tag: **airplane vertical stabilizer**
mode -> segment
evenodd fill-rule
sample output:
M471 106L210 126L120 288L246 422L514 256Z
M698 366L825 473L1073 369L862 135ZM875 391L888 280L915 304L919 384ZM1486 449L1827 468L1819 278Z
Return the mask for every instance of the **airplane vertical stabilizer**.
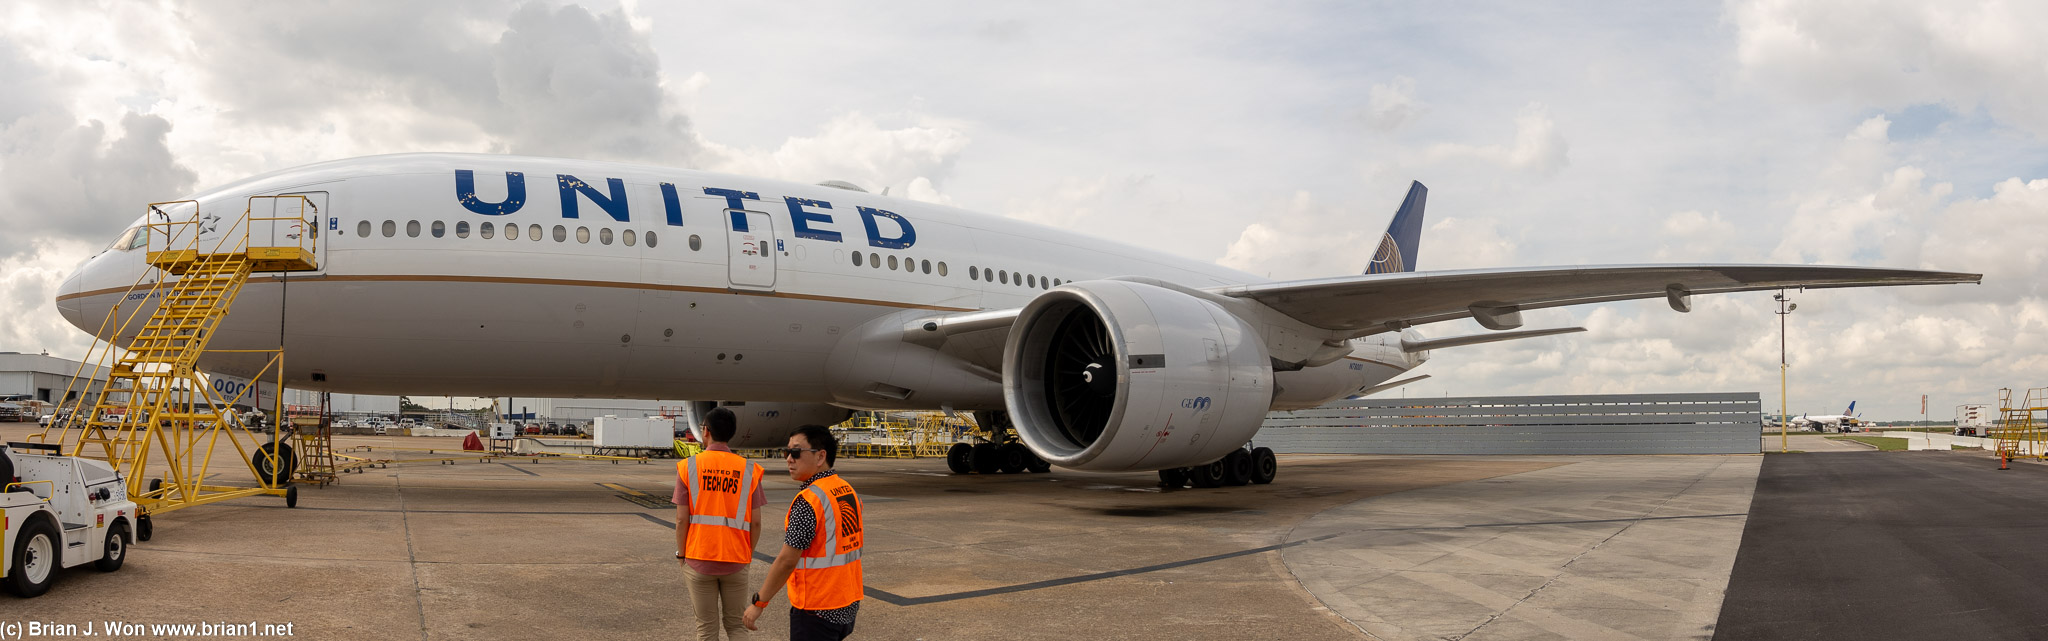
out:
M1387 229L1377 250L1364 274L1398 273L1415 271L1419 244L1428 190L1424 185L1417 181L1412 183L1406 198Z

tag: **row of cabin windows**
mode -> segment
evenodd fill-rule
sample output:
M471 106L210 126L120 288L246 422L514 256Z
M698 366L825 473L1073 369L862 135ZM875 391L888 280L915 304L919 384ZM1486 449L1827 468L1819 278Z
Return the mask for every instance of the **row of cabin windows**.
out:
M635 246L642 236L634 230L621 230L616 236L611 228L598 228L596 237L600 244L611 245L616 240L627 246ZM534 241L542 241L550 232L542 225L526 225L524 235ZM483 239L493 239L499 230L492 222L483 222L476 226L476 234ZM509 240L518 240L522 234L521 225L514 223L503 224L503 237ZM469 238L472 226L465 220L455 223L453 234L458 238ZM431 221L429 234L436 238L444 237L449 230L443 221ZM566 226L557 225L552 228L552 236L555 242L566 242L571 232ZM396 236L398 227L396 221L386 220L381 223L381 235L388 238ZM589 243L592 235L589 227L577 227L573 233L578 243ZM422 226L418 220L405 222L405 232L408 237L419 237ZM358 223L357 232L360 237L370 237L374 225L366 220ZM645 245L651 249L658 245L658 236L654 231L644 232ZM690 250L701 250L701 238L692 234L688 239Z
M929 260L922 260L906 258L891 255L886 257L887 268L891 270L901 270L907 272L915 273L921 270L925 274L933 274L935 267L937 275L944 277L949 274L949 268L945 262L934 263ZM884 264L884 258L875 253L866 253L864 258L863 253L855 250L852 254L852 264L856 266L867 265L880 270Z
M1020 287L1035 288L1046 290L1070 281L1055 278L1041 277L1034 274L1011 273L1006 270L998 270L971 266L969 272L970 279L991 282L997 282L1008 285L1013 284Z

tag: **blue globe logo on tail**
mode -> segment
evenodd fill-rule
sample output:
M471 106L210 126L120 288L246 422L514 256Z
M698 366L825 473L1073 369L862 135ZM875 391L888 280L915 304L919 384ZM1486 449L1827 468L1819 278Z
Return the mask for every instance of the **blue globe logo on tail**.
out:
M1395 273L1407 271L1401 254L1399 244L1391 234L1383 234L1383 239L1364 274Z

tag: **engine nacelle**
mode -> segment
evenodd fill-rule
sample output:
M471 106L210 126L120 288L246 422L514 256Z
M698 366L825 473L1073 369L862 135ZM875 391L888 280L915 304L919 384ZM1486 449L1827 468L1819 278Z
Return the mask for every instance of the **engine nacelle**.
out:
M821 403L755 402L725 402L697 401L691 403L691 432L700 442L704 442L703 423L705 414L715 407L723 407L735 413L737 431L729 446L738 449L783 447L797 427L808 424L831 426L847 420L852 414L852 410Z
M1214 461L1248 441L1260 427L1273 397L1273 374L1266 348L1254 328L1216 303L1193 294L1137 282L1104 280L1070 283L1037 296L1020 313L1009 332L1004 359L1004 390L1007 409L1020 437L1040 458L1065 468L1106 471L1149 470L1197 465Z

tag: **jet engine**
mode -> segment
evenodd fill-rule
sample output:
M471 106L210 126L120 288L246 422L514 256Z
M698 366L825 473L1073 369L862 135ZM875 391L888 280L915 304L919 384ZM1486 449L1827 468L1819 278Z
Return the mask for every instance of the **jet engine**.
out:
M737 427L734 438L728 443L735 449L784 447L797 427L807 424L830 426L843 422L853 414L852 410L821 403L753 402L727 401L723 402L697 401L691 403L691 420L695 423L688 427L700 442L704 441L703 422L705 414L715 407L723 407L735 413Z
M1006 407L1021 439L1040 457L1060 467L1101 471L1152 470L1207 464L1244 445L1260 427L1273 398L1273 370L1262 339L1250 324L1204 296L1139 282L1102 280L1071 283L1039 295L1022 309L1008 334L1003 366Z

